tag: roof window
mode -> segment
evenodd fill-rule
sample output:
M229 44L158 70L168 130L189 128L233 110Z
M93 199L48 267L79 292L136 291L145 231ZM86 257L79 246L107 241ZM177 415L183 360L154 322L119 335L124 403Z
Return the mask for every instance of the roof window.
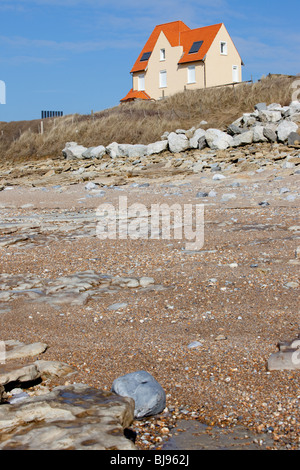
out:
M193 43L192 46L189 51L189 54L193 53L197 53L202 45L203 43L203 41L197 41Z
M142 61L146 61L150 58L152 51L151 52L147 52L143 53L143 54L140 60L142 63Z

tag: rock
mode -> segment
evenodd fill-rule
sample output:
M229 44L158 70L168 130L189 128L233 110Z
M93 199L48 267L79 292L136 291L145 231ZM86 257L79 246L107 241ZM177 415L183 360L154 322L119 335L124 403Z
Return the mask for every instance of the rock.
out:
M267 106L266 103L258 103L253 107L257 110L260 111L267 110Z
M221 199L226 202L232 199L235 199L236 198L236 194L234 193L229 193L227 194L223 194Z
M164 391L160 384L146 371L141 370L139 371L130 373L116 379L114 381L112 385L112 391L121 396L133 398L135 402L134 417L137 418L141 418L147 416L151 416L162 412L166 405L166 396Z
M148 156L160 153L168 149L168 141L166 140L161 140L163 141L158 141L154 143L150 144L148 144L147 148L147 152L146 152Z
M130 158L139 158L145 156L147 153L147 145L137 144L135 145L129 145L127 146L127 150L125 154L125 156L127 156Z
M275 131L268 127L264 127L263 132L264 137L265 137L271 142L276 142L277 138Z
M148 277L144 276L139 279L139 283L141 287L148 287L150 285L154 284L154 279L152 277Z
M199 140L205 138L206 131L205 131L202 129L196 129L192 137L190 138L189 143L189 147L192 148L199 148ZM202 140L201 141L202 143Z
M299 335L297 338L289 342L278 343L277 348L278 346L279 351L271 355L268 360L267 364L267 368L269 371L280 370L300 370L300 340Z
M82 155L83 158L101 159L104 154L105 156L106 152L106 148L102 145L98 145L100 146L92 147L88 148Z
M85 189L89 191L90 190L98 189L99 186L95 183L91 182L89 182L85 185Z
M253 130L249 130L249 131L242 133L233 137L232 147L236 147L242 145L250 144L253 142L253 138L254 134Z
M0 445L1 450L17 449L22 450L120 450L135 450L136 448L132 441L124 437L124 429L132 424L134 413L134 399L127 397L120 397L111 392L101 391L84 384L72 384L74 385L56 387L49 393L38 396L13 404L2 404L0 408L0 428L1 432Z
M108 310L113 311L121 309L126 308L128 304L124 302L122 303L115 303L109 306L108 309Z
M87 150L87 148L81 145L79 145L75 142L67 142L64 149L62 151L63 156L67 159L69 160L85 158L81 155Z
M167 131L165 131L161 137L161 140L168 140L169 132Z
M289 134L288 139L288 145L292 145L290 146L296 145L300 145L300 134L296 132L293 132Z
M262 201L257 204L263 207L266 207L270 205L267 201Z
M221 180L227 178L222 174L214 174L213 178L211 179L216 180Z
M231 146L233 142L233 137L224 132L221 131L217 129L216 129L211 128L207 130L205 135L206 141L209 147L213 150L224 150Z
M259 118L261 122L266 123L276 123L280 121L282 117L281 113L280 111L268 110L261 110L259 113Z
M13 349L8 349L6 352L6 360L18 359L20 358L36 356L46 351L47 347L48 347L47 344L39 342L38 342L27 345L23 345L23 344L15 346Z
M201 198L208 197L208 193L206 192L199 191L201 192L197 192L196 197L197 198Z
M296 112L298 113L295 113L290 116L290 120L293 122L295 122L299 124L300 122L300 112Z
M264 134L264 127L258 125L253 127L253 142L264 142L268 141L267 137Z
M242 127L248 128L252 126L256 123L256 115L255 115L252 113L244 113L243 115L243 119L242 121L244 126Z
M289 188L283 187L279 189L279 193L282 194L284 194L290 191Z
M77 373L76 368L72 367L67 364L57 361L36 360L34 364L39 372L41 378L44 380L50 377L66 377Z
M286 161L282 164L282 168L285 169L291 169L295 167L295 163L294 162Z
M290 134L297 131L298 127L299 126L295 123L290 121L283 121L278 125L277 130L277 136L279 141L281 142L285 142L288 138Z
M36 380L40 378L40 372L35 364L31 364L21 367L14 367L16 366L8 367L10 365L0 366L0 385L4 386L5 385L16 382L16 383L31 382Z
M115 142L113 142L107 146L106 149L107 154L113 159L114 159L120 156L119 148L119 144Z
M198 341L194 341L190 343L189 342L188 349L194 349L202 346L202 343Z
M178 134L174 132L171 132L168 136L168 140L169 150L174 153L179 153L189 148L189 139L184 135L186 134Z
M289 117L296 113L299 113L300 111L300 102L298 101L292 101L289 106L284 115L284 117Z
M202 171L203 167L203 163L202 161L198 161L192 165L192 169L194 173L197 173Z
M233 124L230 124L227 128L227 133L232 136L239 134L243 133L242 132L242 129L236 125L232 123Z
M272 111L277 111L281 112L283 108L282 107L279 103L271 103L271 104L267 106L267 110Z
M290 281L291 282L287 282L285 285L285 287L292 288L297 288L299 287L299 283L298 282Z

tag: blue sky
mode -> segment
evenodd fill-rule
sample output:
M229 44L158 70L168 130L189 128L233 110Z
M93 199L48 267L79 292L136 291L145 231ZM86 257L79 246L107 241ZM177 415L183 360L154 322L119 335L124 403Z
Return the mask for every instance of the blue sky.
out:
M300 37L299 18L300 8L298 0L252 0L248 2L239 0L127 0L0 0L0 79L6 83L6 104L0 104L0 121L11 121L39 119L43 110L62 110L64 115L73 113L86 114L116 106L132 86L130 70L144 44L157 24L181 20L192 28L223 22L232 38L245 64L243 71L243 80L256 79L269 73L296 74L300 72Z

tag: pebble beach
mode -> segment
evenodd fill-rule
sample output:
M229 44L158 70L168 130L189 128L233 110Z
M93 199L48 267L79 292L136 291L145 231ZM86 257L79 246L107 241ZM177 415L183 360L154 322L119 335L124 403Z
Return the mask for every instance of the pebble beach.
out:
M204 435L214 434L215 426L229 433L240 427L256 435L256 446L274 449L299 449L300 440L299 409L299 370L267 370L269 356L276 352L278 342L294 339L299 333L299 267L300 261L299 168L295 150L291 151L294 164L285 166L281 148L272 150L276 157L263 164L261 155L255 161L255 153L245 150L252 159L250 166L213 172L208 166L197 173L173 165L173 175L162 166L125 178L115 170L71 179L68 170L49 174L50 168L67 165L63 160L31 164L36 172L17 168L5 175L2 167L0 202L1 223L0 227L1 273L0 312L2 340L17 339L24 342L45 341L49 346L42 358L66 362L77 369L76 381L108 391L115 378L136 370L145 370L152 374L166 392L167 406L161 415L133 422L130 429L136 434L136 445L140 450L163 449L181 430L183 420L206 424ZM102 240L97 236L98 206L107 202L117 208L121 196L127 198L128 207L138 202L148 208L153 204L204 205L204 243L200 250L187 249L187 239L119 238ZM266 143L264 156L271 154ZM86 187L89 180L95 185ZM213 177L222 174L224 178Z

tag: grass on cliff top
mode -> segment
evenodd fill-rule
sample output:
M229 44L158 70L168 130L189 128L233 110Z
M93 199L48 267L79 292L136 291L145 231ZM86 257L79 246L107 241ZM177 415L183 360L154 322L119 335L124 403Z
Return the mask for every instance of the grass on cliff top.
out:
M42 159L50 157L55 158L61 156L66 142L73 141L87 147L102 145L106 146L113 142L133 144L146 144L161 140L161 135L166 131L172 132L178 128L188 129L194 126L205 128L213 127L223 130L231 123L246 112L252 112L256 103L263 102L270 104L276 102L283 106L291 103L293 90L291 86L296 77L280 76L264 78L255 83L245 83L230 87L219 87L182 92L156 102L135 101L131 103L127 103L89 115L81 115L77 114L54 118L48 118L43 121L43 134L41 134L41 120L12 122L0 122L0 163ZM199 125L202 120L208 121L206 125Z

